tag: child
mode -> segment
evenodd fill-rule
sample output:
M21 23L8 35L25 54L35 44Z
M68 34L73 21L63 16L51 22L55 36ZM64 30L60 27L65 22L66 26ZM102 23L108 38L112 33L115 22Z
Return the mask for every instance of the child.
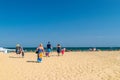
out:
M22 58L24 58L24 50L22 48Z
M46 52L46 57L50 57L48 52Z
M63 56L65 52L66 49L64 47L61 51L62 55Z

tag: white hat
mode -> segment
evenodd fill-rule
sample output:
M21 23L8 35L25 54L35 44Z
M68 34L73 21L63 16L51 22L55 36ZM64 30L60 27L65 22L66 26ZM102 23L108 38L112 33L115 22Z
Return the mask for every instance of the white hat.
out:
M17 44L16 47L20 47L20 44Z

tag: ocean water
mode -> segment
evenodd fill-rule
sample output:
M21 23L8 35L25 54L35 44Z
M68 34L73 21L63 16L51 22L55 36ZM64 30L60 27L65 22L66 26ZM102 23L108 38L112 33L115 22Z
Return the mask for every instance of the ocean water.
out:
M120 47L63 47L66 48L67 51L89 51L91 49L96 48L96 50L107 51L116 51L120 50ZM34 52L36 49L36 47L23 47L23 48L26 52L30 52L30 51ZM10 49L14 49L16 48L10 47L6 47ZM52 50L52 51L56 51L56 50L55 46ZM46 51L46 48L45 49Z

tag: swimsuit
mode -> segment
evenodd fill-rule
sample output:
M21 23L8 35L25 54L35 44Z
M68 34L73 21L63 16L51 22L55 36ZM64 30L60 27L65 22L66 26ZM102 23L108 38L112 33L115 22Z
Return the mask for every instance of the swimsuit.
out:
M38 49L37 60L38 62L42 62L43 52L42 54L43 50L42 49Z

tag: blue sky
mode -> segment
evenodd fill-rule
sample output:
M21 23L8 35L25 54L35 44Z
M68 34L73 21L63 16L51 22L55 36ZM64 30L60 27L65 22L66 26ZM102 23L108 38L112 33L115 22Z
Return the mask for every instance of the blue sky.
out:
M94 47L107 47L116 46L116 47L120 46L120 35L119 37L120 31L120 2L119 0L0 0L0 46L4 46L4 47L8 46L12 46L13 47L18 43L22 44L24 46L38 46L42 42L45 46L49 40L55 47L57 43L59 43L63 46L67 46Z

